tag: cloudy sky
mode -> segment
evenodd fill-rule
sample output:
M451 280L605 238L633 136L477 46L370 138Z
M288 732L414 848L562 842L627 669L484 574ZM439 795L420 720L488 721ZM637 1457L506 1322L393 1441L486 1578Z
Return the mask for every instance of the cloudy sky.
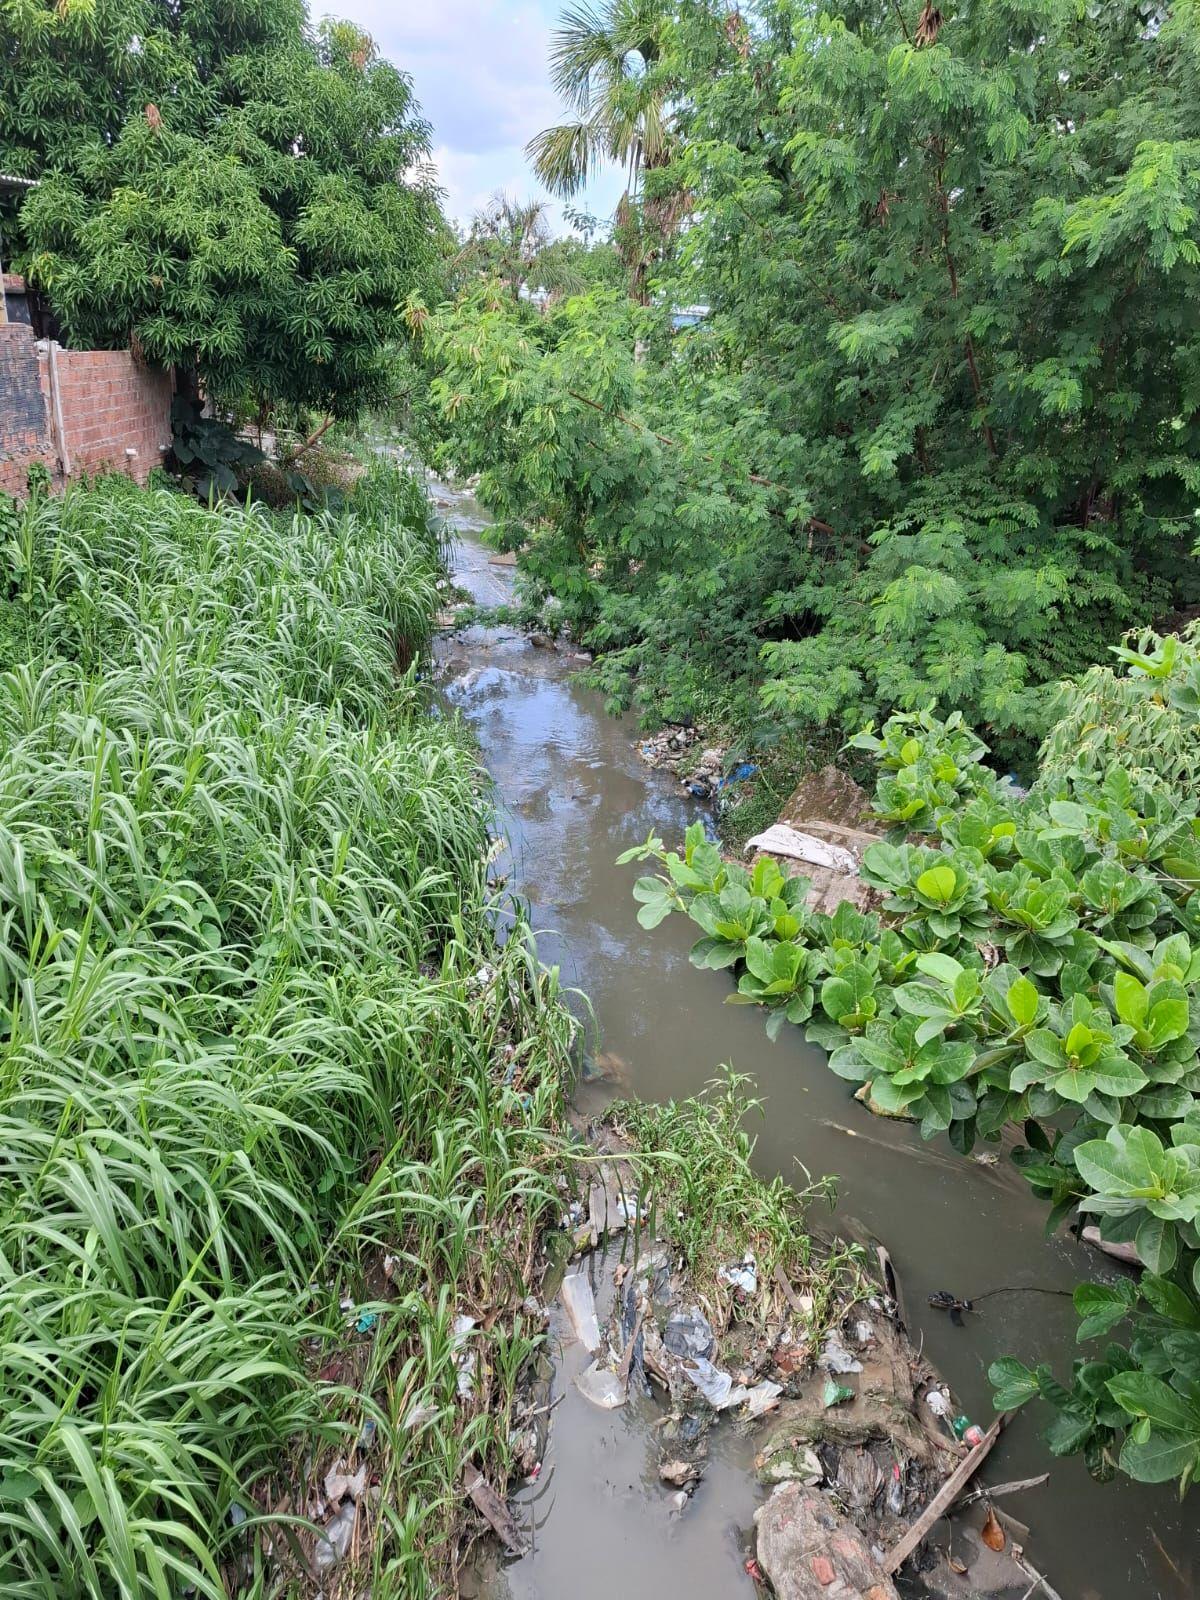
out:
M528 140L543 128L562 119L562 109L548 81L547 60L550 34L563 0L363 0L332 0L328 10L358 23L374 37L382 53L411 75L425 116L433 125L434 158L446 197L446 214L464 223L499 189L520 200L544 193L533 178L523 151ZM581 198L582 208L602 217L610 215L623 186L619 172L601 173Z

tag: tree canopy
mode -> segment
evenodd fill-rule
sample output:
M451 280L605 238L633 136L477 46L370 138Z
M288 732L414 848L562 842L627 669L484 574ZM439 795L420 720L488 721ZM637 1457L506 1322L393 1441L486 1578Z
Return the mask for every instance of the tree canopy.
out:
M324 22L314 31L299 0L182 0L64 0L58 7L12 0L0 23L0 169L40 180L14 219L21 263L33 283L48 293L72 340L101 347L134 342L150 359L196 368L219 396L259 405L282 399L347 411L387 393L387 340L400 334L402 304L428 281L442 227L436 194L420 173L429 139L406 76L377 55L370 39L351 24Z
M971 715L1004 759L1028 751L1047 721L1045 684L1097 658L1120 630L1195 604L1200 466L1200 10L1194 0L1081 7L1072 0L996 0L992 4L840 3L821 11L797 0L759 0L735 13L710 0L664 21L662 71L673 85L671 162L646 175L647 206L668 189L686 197L687 223L654 277L644 313L597 294L566 306L549 329L476 295L437 322L449 451L490 472L490 492L528 540L532 583L560 593L614 693L680 716L739 699L772 725L846 732L891 710L932 704ZM670 308L697 302L711 309L697 327L670 337Z

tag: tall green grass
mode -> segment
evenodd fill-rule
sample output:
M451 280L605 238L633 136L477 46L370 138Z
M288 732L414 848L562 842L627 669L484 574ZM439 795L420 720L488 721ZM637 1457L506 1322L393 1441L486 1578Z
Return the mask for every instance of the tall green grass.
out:
M375 1423L369 1461L380 1482L337 1579L357 1564L380 1597L438 1593L446 1568L460 1465L470 1453L503 1474L508 1446L505 1409L532 1332L519 1313L532 1238L556 1202L554 1141L571 1020L519 927L498 951L484 871L488 820L478 774L450 726L427 715L416 671L435 605L438 553L419 490L394 474L363 491L370 515L285 522L254 510L213 513L177 496L113 482L0 512L0 1144L0 1594L19 1598L221 1596L304 1591L313 1542L307 1523L325 1467ZM453 1317L501 1309L478 1348L474 1395L459 1398Z

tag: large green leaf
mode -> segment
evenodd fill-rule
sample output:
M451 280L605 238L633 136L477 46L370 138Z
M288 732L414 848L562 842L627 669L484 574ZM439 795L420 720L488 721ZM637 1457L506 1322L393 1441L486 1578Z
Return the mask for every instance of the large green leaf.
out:
M1013 1357L1003 1357L992 1362L988 1369L988 1377L994 1389L993 1404L1000 1411L1016 1409L1040 1393L1040 1386L1038 1374Z
M1108 1381L1108 1389L1114 1400L1133 1417L1146 1417L1153 1428L1191 1435L1195 1444L1200 1445L1200 1401L1179 1394L1161 1379L1145 1372L1133 1371L1119 1374Z
M1161 1193L1163 1145L1150 1130L1136 1127L1114 1127L1106 1140L1087 1141L1074 1151L1074 1161L1081 1175L1099 1194L1142 1200Z
M1149 1438L1141 1442L1128 1435L1124 1441L1120 1453L1120 1464L1123 1471L1136 1481L1147 1483L1161 1483L1183 1478L1186 1473L1191 1479L1196 1476L1197 1463L1200 1459L1200 1440L1177 1434L1152 1432Z
M1087 1283L1079 1285L1074 1292L1074 1306L1081 1319L1077 1336L1080 1341L1098 1336L1109 1331L1128 1316L1137 1298L1136 1289L1131 1281L1124 1280L1114 1285Z

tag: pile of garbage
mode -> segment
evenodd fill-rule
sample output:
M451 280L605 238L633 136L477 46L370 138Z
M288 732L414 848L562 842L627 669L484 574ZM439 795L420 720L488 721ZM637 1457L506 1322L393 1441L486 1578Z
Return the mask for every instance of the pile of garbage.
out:
M742 762L726 772L728 753L724 746L704 745L702 731L691 725L670 724L658 732L640 739L635 746L640 757L648 766L673 772L689 794L700 800L710 800L717 797L731 785L744 782L758 771L754 763Z
M657 732L639 740L636 747L641 758L646 764L656 769L663 768L678 773L689 760L689 753L700 738L699 730L693 726L670 724Z
M599 1161L586 1205L580 1200L565 1217L574 1258L558 1292L571 1330L591 1359L573 1380L586 1401L605 1410L625 1405L632 1394L653 1395L666 1405L659 1436L658 1473L680 1515L704 1480L711 1432L726 1417L755 1434L757 1477L770 1494L756 1515L756 1552L745 1561L747 1574L785 1600L897 1600L892 1575L902 1567L911 1588L942 1600L1026 1592L1054 1593L1022 1556L1026 1528L995 1509L991 1499L1036 1485L1033 1481L970 1493L971 1479L996 1440L1000 1421L985 1431L961 1413L935 1371L908 1342L890 1260L879 1250L883 1284L861 1281L829 1320L777 1270L764 1278L752 1250L720 1267L715 1283L697 1284L671 1242L649 1226L654 1206L635 1191L627 1164L616 1156ZM597 1313L597 1294L612 1310L603 1320Z

